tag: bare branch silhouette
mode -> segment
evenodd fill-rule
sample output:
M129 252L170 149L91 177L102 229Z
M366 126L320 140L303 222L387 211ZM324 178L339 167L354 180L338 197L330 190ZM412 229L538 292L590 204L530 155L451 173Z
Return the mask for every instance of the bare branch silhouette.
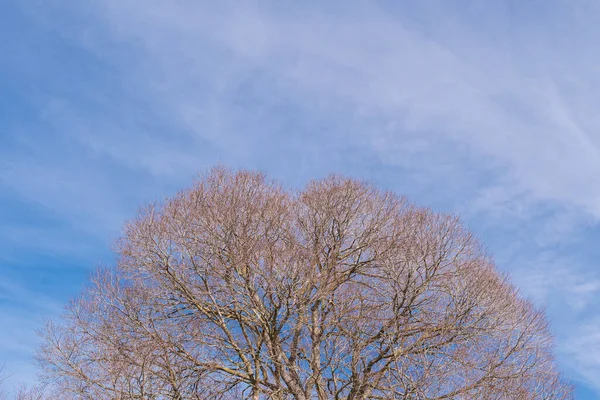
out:
M303 191L291 194L259 173L216 168L167 202L146 207L127 226L117 246L118 262L114 269L99 271L81 297L73 301L61 322L47 322L39 355L46 380L66 398L81 399L470 399L572 399L572 388L562 380L552 356L552 340L544 315L521 297L476 240L455 218L412 205L401 197L358 181L335 176L309 183Z

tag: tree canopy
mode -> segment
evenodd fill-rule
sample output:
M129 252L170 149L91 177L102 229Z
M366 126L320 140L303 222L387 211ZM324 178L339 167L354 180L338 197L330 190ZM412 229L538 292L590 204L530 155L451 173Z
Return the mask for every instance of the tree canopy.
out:
M571 399L573 393L558 371L552 354L552 340L544 315L520 295L476 239L456 218L413 205L403 198L363 182L336 176L310 182L302 191L289 191L260 173L218 168L199 178L192 187L159 204L144 207L136 218L127 224L116 246L117 265L97 272L81 296L72 302L62 319L48 323L42 333L44 341L38 356L47 382L64 398L83 399L470 399Z

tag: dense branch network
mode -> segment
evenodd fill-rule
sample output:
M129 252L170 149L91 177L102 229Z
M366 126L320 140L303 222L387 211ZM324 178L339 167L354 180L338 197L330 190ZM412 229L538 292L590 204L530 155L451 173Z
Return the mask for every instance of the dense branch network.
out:
M163 203L145 207L134 221L129 222L117 247L118 261L114 269L99 271L81 297L73 302L61 322L47 324L39 357L47 381L66 399L347 399L572 399L571 387L563 382L551 355L552 343L544 316L519 296L513 286L498 272L475 238L455 218L411 205L404 199L361 182L336 176L310 183L302 192L290 193L258 173L215 168L187 190Z

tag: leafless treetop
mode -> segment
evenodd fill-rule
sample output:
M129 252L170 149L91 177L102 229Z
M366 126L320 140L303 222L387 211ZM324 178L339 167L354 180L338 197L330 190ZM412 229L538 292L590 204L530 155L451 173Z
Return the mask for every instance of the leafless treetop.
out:
M544 316L519 295L475 239L455 218L412 205L397 195L351 179L334 176L309 183L303 191L293 194L259 173L215 168L191 187L163 203L145 207L136 219L127 224L116 250L119 257L115 268L98 272L81 297L73 302L61 322L47 324L39 357L47 381L65 398L88 399L240 399L572 399L571 387L562 380L552 357L552 342Z

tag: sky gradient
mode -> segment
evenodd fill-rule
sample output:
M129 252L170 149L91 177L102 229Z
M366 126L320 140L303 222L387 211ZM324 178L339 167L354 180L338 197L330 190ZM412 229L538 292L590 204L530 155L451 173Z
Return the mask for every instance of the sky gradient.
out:
M189 185L196 174L218 163L237 168L259 169L293 189L313 178L340 173L368 180L439 211L458 213L495 256L499 269L510 274L523 295L546 309L557 343L557 356L563 372L576 383L578 399L600 399L600 225L600 52L600 2L589 0L545 0L304 1L208 2L193 0L44 0L0 1L0 324L0 362L4 361L12 382L32 380L36 371L32 356L38 341L35 332L45 318L58 316L67 301L81 290L91 269L112 263L111 246L122 225L142 204L168 196Z

